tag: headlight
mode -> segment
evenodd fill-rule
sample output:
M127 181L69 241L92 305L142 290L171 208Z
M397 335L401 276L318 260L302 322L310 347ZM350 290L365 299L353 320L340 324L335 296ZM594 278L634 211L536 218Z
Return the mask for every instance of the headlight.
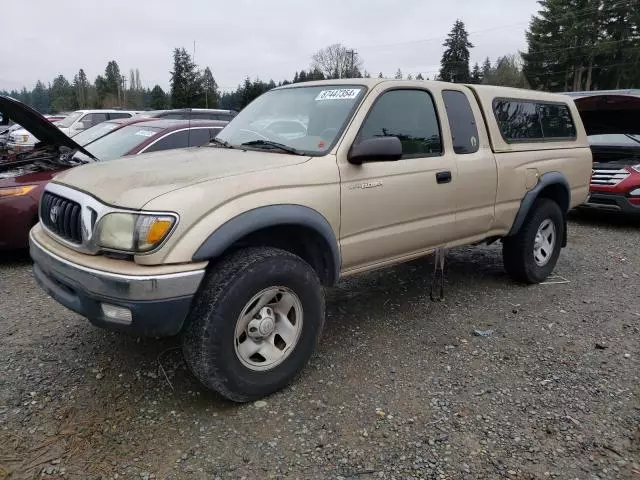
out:
M36 188L36 185L27 185L25 186L0 188L0 198L13 197L23 196L26 195L34 189Z
M136 253L143 253L153 249L166 239L176 222L176 218L170 215L133 214L117 212L105 215L100 221L96 229L96 243L103 248Z
M28 141L29 137L29 135L11 135L9 138L12 143L25 143Z

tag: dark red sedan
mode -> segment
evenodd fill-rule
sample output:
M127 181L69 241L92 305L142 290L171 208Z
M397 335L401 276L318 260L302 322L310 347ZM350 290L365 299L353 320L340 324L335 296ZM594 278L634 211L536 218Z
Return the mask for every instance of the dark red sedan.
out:
M105 135L83 146L68 137L33 109L13 99L0 96L0 110L3 114L30 131L41 141L32 151L18 155L8 163L0 163L0 250L24 248L28 242L28 232L38 221L38 203L45 184L59 172L75 166L98 161L105 161L124 156L177 148L194 147L208 144L227 123L223 121L198 121L155 119L136 119L120 122Z

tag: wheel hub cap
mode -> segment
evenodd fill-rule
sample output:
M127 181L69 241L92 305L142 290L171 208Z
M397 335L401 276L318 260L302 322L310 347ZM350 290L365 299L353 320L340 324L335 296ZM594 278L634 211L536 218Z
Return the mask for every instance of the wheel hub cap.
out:
M556 241L556 233L555 224L549 219L545 219L540 225L534 239L533 256L537 265L541 267L547 264L550 260L554 250Z
M248 336L255 340L258 340L271 335L275 329L275 324L274 313L272 309L268 307L263 307L260 311L256 318L250 321L247 330Z
M251 298L242 310L236 323L234 344L237 357L244 366L255 371L265 371L274 368L280 364L293 352L302 332L303 316L302 305L297 295L291 290L285 287L274 286L263 290Z

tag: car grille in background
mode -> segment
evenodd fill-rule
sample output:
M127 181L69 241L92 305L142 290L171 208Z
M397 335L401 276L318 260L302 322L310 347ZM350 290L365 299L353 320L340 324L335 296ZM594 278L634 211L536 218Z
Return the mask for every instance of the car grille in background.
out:
M613 186L618 184L628 177L630 174L626 169L622 168L618 169L614 167L600 166L594 166L593 169L591 181L591 185L598 186Z
M40 208L40 218L43 224L51 231L62 238L71 242L78 244L82 244L81 210L81 206L77 203L49 192L45 192L42 198Z

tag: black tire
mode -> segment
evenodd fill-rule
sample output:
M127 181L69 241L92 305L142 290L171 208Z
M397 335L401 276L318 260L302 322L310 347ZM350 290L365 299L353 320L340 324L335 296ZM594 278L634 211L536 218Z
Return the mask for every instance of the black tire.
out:
M562 212L558 204L550 199L543 198L535 201L520 230L515 236L503 238L503 261L505 270L511 278L518 282L529 284L539 283L547 279L554 269L562 247L562 241L564 237L565 223ZM555 229L555 243L549 259L543 266L537 264L534 257L534 246L536 235L540 226L547 219L553 222Z
M300 258L286 251L268 247L258 247L239 250L215 263L207 274L196 297L183 331L183 350L185 358L194 375L208 388L235 402L246 402L261 398L277 391L289 384L309 360L319 341L324 324L325 313L324 292L318 277L313 268ZM275 286L287 287L297 295L301 303L304 318L297 343L289 355L283 362L270 370L256 371L249 368L240 361L235 350L235 328L239 315L253 296L265 289Z

